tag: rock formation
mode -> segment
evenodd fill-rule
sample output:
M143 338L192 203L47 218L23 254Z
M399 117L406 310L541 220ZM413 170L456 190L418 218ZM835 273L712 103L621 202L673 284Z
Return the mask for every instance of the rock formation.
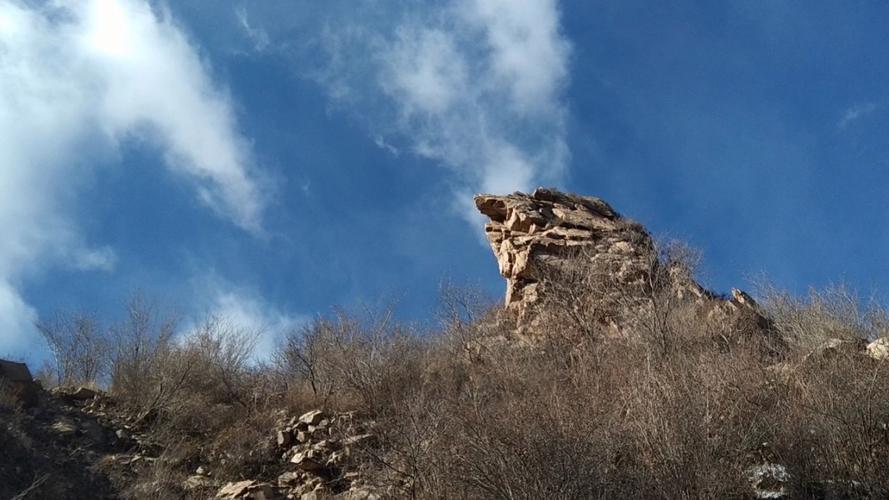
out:
M36 404L39 390L38 386L34 380L29 369L26 364L0 359L0 384L6 384L10 385L14 395L24 406L32 406Z
M492 220L485 227L486 234L498 262L500 272L507 280L506 307L523 316L540 298L540 283L549 270L561 268L581 250L590 256L592 264L625 284L637 283L643 279L652 257L654 249L650 236L643 228L624 219L606 203L598 198L565 194L549 189L538 188L532 195L517 193L505 196L477 195L475 199L477 209Z
M697 315L714 323L733 324L742 319L760 329L767 329L767 322L751 297L739 290L733 290L730 298L723 299L701 287L683 267L662 261L650 235L641 225L623 217L603 200L593 197L562 193L552 189L539 188L531 194L517 193L502 196L483 194L475 196L476 207L491 220L485 227L486 234L498 262L501 275L507 279L506 309L515 313L521 326L534 323L538 307L555 284L565 276L571 277L577 267L582 265L585 276L599 276L606 282L602 287L621 294L619 303L602 316L603 327L617 333L625 333L627 318L639 316L640 310L651 309L655 287L667 288L671 299L693 307ZM611 297L603 296L602 300L613 300L613 292Z

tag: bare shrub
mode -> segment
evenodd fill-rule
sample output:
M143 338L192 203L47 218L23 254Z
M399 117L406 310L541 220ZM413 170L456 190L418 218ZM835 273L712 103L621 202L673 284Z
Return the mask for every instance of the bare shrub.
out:
M290 333L287 337L279 357L279 364L284 372L294 377L294 383L310 386L313 394L322 405L332 404L334 398L341 403L358 405L373 410L384 407L416 374L420 343L411 329L393 321L391 309L378 313L367 312L362 319L338 310L333 318L318 318L310 325Z
M175 345L176 319L162 316L156 305L141 297L135 297L127 303L125 320L109 329L111 344L111 392L140 411L140 419L150 415L164 405L179 390L186 384L191 367L189 356L179 351Z
M820 291L811 290L806 297L796 297L767 283L758 283L759 293L763 298L763 305L788 343L804 350L810 350L830 339L853 340L870 339L889 334L889 316L877 301L872 299L862 304L856 293L841 285L832 286Z
M97 386L107 370L109 345L105 330L95 317L80 313L59 313L50 320L38 322L36 326L46 342L54 361L52 370L55 385L80 385Z
M779 464L788 470L790 498L889 497L889 397L885 390L889 366L852 349L814 355L823 338L871 338L886 332L886 312L873 303L861 306L850 293L825 292L802 300L781 294L769 295L763 307L774 317L774 330L795 345L778 365L753 342L720 342L718 336L742 335L742 322L726 322L722 331L703 319L689 301L718 299L690 286L694 259L681 247L644 262L638 281L619 280L603 267L587 266L589 255L578 254L576 266L565 266L544 277L548 291L533 342L523 342L480 294L454 288L444 289L440 332L423 332L395 321L391 310L353 315L340 310L287 335L273 367L250 363L253 335L212 317L188 337L174 342L170 323L149 318L141 307L133 309L128 324L115 330L117 351L111 371L114 391L138 408L153 440L164 445L163 459L130 490L132 498L182 498L181 480L198 465L209 465L216 477L274 479L282 466L269 436L286 404L291 415L317 406L357 411L375 436L374 445L358 446L351 456L366 483L403 498L634 498L697 499L750 497L749 470L756 465ZM609 318L617 318L627 334L607 336Z

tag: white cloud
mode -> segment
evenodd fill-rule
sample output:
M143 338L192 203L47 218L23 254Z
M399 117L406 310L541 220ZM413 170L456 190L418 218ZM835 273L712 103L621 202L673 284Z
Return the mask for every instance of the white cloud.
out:
M460 10L468 22L484 31L491 51L491 68L499 86L509 89L515 109L536 113L546 113L552 110L558 110L558 92L567 77L567 60L569 45L559 34L559 15L556 0L541 0L518 2L511 0L466 0Z
M841 129L845 129L854 122L878 110L879 106L876 102L867 102L854 105L848 108L844 113L838 123L838 127Z
M153 10L146 0L59 0L43 2L0 0L0 233L0 295L7 328L0 339L0 352L21 345L17 340L34 335L32 310L18 294L16 285L30 273L58 263L76 269L112 270L116 260L112 248L92 248L80 234L76 218L79 188L98 171L92 166L116 154L122 144L134 138L154 144L162 153L167 167L195 184L198 196L212 209L250 231L259 231L264 199L246 140L238 130L230 99L213 82L198 52L165 12Z
M382 83L386 90L403 108L403 112L407 114L421 113L435 116L446 112L452 108L468 86L466 63L460 53L452 36L446 32L438 29L419 29L413 28L398 29L397 38L386 50L383 60L386 65Z
M267 303L259 297L243 290L229 288L217 290L209 311L210 315L224 321L228 325L241 331L257 334L257 342L253 356L254 360L261 361L271 359L284 336L294 329L308 322L308 318L303 316L295 316L284 313Z
M38 359L37 351L42 351L44 346L33 325L37 318L36 312L22 300L15 287L4 281L0 281L0 357L21 358L25 357Z
M251 42L255 51L264 51L270 44L270 39L268 34L264 30L251 26L246 9L242 6L234 11L239 24L244 33Z
M555 0L455 0L437 3L406 1L385 9L379 3L332 2L316 18L301 25L299 33L272 33L273 38L290 36L309 40L297 60L297 70L323 84L332 101L364 122L376 144L397 142L417 154L437 161L454 173L455 189L462 199L468 190L505 192L532 189L535 185L560 181L570 156L566 142L565 109L562 93L568 82L570 45L560 32L558 7Z
M426 18L408 20L397 28L394 39L384 42L375 55L381 63L380 84L396 108L401 123L397 132L412 139L418 154L437 160L458 173L460 180L468 189L497 192L532 189L535 183L557 181L561 175L568 157L564 137L564 110L559 101L559 93L567 77L568 44L558 34L558 14L554 2L543 0L527 2L494 1L462 1Z

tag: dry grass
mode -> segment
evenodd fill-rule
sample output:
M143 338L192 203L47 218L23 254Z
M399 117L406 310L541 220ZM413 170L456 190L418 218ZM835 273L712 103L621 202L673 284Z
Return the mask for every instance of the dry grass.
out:
M853 497L889 497L889 367L852 350L816 351L827 338L857 339L885 334L886 312L872 304L861 308L851 294L826 293L802 300L771 292L763 304L774 320L772 332L782 338L782 362L763 354L762 341L774 346L772 339L725 340L750 337L706 321L671 295L677 269L690 272L677 257L649 267L656 275L629 291L607 276L585 274L583 262L551 279L544 321L537 324L532 345L519 345L511 322L473 293L446 290L440 331L422 332L394 321L389 313L354 315L338 312L288 336L273 367L251 365L243 335L213 321L188 342L173 342L161 322L144 321L118 338L117 357L110 366L112 391L139 416L165 448L162 462L130 488L132 498L181 497L181 478L199 464L210 465L219 478L275 477L269 433L279 408L293 414L313 408L354 409L375 420L378 446L365 450L360 459L369 476L399 496L414 498L749 498L752 492L747 477L750 467L773 462L788 468L791 498L811 498L835 490ZM601 314L629 319L630 335L608 338Z

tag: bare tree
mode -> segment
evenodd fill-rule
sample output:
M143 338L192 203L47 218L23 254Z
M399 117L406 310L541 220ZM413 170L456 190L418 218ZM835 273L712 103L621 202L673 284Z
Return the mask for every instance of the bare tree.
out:
M105 374L108 367L108 340L106 332L95 317L81 313L59 313L50 320L38 322L36 326L48 345L54 361L53 371L56 385L73 385L77 384L96 385Z

